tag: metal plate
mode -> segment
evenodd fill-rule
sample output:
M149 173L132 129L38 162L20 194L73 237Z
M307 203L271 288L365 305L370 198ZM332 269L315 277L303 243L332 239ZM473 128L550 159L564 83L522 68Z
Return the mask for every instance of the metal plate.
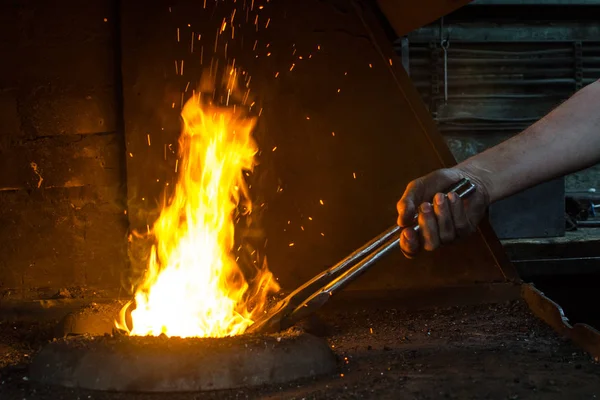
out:
M396 216L395 205L410 180L440 167L452 165L454 161L377 20L362 2L303 0L266 3L259 17L260 29L242 24L236 34L244 37L244 46L230 46L227 54L252 75L252 93L262 111L255 135L261 149L260 162L251 179L254 202L264 207L254 214L253 226L243 234L246 243L262 250L265 245L270 267L284 288L291 289L337 261L394 223ZM231 16L232 10L222 3L215 9L193 0L147 2L136 0L122 3L123 78L127 151L131 154L127 164L129 216L132 227L143 230L156 218L165 181L173 182L175 157L168 155L164 161L164 146L176 143L179 130L179 109L182 94L188 82L194 87L201 71L199 48L204 45L204 67L214 44L214 36L224 16ZM355 284L354 289L404 289L510 280L516 276L489 227L484 225L481 232L460 244L408 261L398 253L378 265ZM195 42L195 53L190 53L190 37L202 27L202 43ZM185 60L185 76L176 74L175 60ZM135 257L133 266L144 267L140 257ZM256 39L258 51L252 50Z

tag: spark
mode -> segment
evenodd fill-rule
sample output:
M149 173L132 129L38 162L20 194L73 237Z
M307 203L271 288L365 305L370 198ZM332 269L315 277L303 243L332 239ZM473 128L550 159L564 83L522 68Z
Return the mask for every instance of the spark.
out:
M342 90L338 88L337 91L337 93L340 93L341 91Z
M181 63L180 73L183 77L184 65L184 61L182 58Z
M180 42L180 30L181 29L177 28L177 42Z
M273 147L272 151L275 152L277 148L277 146Z
M313 219L312 217L308 217L308 218L311 222Z
M190 52L193 53L194 51L194 44L195 34L196 33L192 32L191 37L191 47Z
M371 326L369 329L370 329L370 333L373 334L373 330Z
M323 237L326 235L322 232L321 231L321 236Z
M276 72L275 74L275 78L277 78L279 76L279 72Z
M103 19L104 22L108 22L108 19L106 18Z
M176 75L179 75L178 63L176 59L175 62Z
M393 65L392 59L390 58L389 57L389 62L390 66Z
M269 17L266 23L265 28L268 28L270 22L270 18Z
M319 204L324 205L324 201L322 199L318 201L321 203Z
M289 247L293 247L295 244L296 243L293 242L289 243Z
M150 136L151 135L147 134L147 138L148 146L151 146L151 141Z
M132 159L133 158L133 154L130 152L129 151L129 155Z
M179 172L178 171L178 161L179 161L177 158L175 166L175 173Z
M332 136L336 137L335 136L335 132L332 132Z
M186 86L185 91L186 92L187 92L190 85L190 81L189 80Z
M372 69L372 64L371 63L368 64L370 69L371 67Z
M290 66L290 71L292 71L294 69L295 65L295 63L292 63L291 68Z
M356 174L357 173L353 172L353 178L356 179Z

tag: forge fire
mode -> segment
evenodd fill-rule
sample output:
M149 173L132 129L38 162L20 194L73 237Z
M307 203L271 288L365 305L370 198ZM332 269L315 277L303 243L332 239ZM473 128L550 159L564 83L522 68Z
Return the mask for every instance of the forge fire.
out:
M280 289L266 263L258 268L256 276L251 283L247 282L233 255L235 221L242 217L251 218L252 205L244 175L252 171L258 149L252 134L256 119L250 116L242 106L216 106L198 94L189 99L182 110L183 128L179 142L178 177L174 194L163 209L151 231L156 241L152 248L147 271L143 281L136 290L135 301L131 314L132 324L131 335L161 335L184 337L220 337L242 334L253 321L254 316L263 313L267 303L267 296ZM236 92L237 71L232 68L228 72L227 97ZM122 310L118 328L128 330L125 316L129 304Z

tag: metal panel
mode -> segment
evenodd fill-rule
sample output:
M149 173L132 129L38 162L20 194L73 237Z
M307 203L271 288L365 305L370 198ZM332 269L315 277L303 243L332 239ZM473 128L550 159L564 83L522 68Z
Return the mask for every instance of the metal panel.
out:
M600 36L600 24L596 22L562 22L558 25L544 24L533 25L529 24L513 24L505 23L501 24L489 22L487 23L454 23L445 27L447 34L453 42L457 41L486 43L491 42L550 42L597 41ZM410 40L420 42L439 41L440 34L438 25L430 25L415 30L410 33Z
M490 221L498 237L502 239L548 237L563 236L565 232L565 221L564 217L565 203L565 194L564 177L539 185L521 193L493 204L490 208Z
M471 0L428 0L426 6L423 6L422 2L406 0L377 0L377 3L398 36L402 36L407 34L415 29L432 22L471 2Z
M383 32L375 18L361 2L303 0L266 3L260 15L261 27L257 33L254 24L240 26L235 32L247 43L243 47L229 46L229 55L252 76L252 92L262 112L255 135L261 149L260 163L251 178L253 198L256 204L264 204L244 240L263 245L268 238L266 250L270 267L285 288L293 288L350 252L395 222L396 216L395 204L409 181L432 170L453 164L454 160ZM164 145L175 144L179 129L179 105L188 80L194 86L202 69L198 49L204 45L204 66L208 65L215 39L214 35L224 16L231 16L233 2L209 4L205 11L201 2L193 0L147 2L136 0L122 3L123 76L128 160L129 215L132 226L142 230L154 220L165 182L173 182L175 157L168 154L164 161ZM381 263L355 284L354 289L390 289L417 288L511 280L515 275L490 227L484 224L482 232L460 244L408 261L398 254ZM204 35L190 55L190 38L193 31ZM185 60L185 76L176 74L174 60ZM251 50L256 39L259 51ZM178 28L182 39L177 43Z

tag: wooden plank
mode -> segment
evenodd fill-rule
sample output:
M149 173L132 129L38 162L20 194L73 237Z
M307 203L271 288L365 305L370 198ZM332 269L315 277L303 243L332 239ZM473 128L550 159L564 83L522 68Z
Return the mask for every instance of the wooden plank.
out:
M58 288L85 285L93 287L119 287L122 272L126 270L127 259L126 242L127 222L123 210L123 194L116 188L95 189L84 187L31 192L26 191L0 192L0 236L3 246L0 256L0 287L3 292L16 291L21 294L27 291L45 289L48 293Z
M108 135L62 136L45 138L14 144L8 148L0 149L0 190L37 189L60 187L79 187L87 185L101 186L117 186L121 184L123 176L123 143L119 134L106 134Z

